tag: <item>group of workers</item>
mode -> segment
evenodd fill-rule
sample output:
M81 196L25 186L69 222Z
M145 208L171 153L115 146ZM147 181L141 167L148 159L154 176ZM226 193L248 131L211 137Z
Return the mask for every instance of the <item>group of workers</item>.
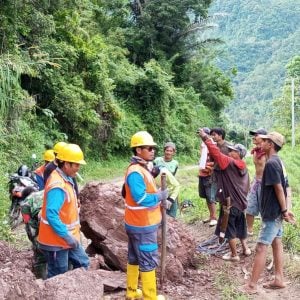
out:
M262 220L262 228L258 238L252 274L249 282L244 288L245 292L253 293L257 291L257 282L266 260L267 246L272 244L275 267L275 278L268 287L284 287L282 255L282 221L295 222L287 200L287 181L283 165L277 154L284 144L284 137L276 132L268 133L262 130L252 131L255 147L252 151L256 173L250 189L249 175L244 158L247 152L246 148L240 144L232 145L225 140L225 131L221 128L203 128L196 131L203 142L201 146L202 152L200 163L199 184L199 195L206 199L210 216L208 220L210 226L216 226L215 232L221 241L228 240L231 252L223 256L224 260L236 262L240 260L236 245L236 239L240 240L244 256L252 255L246 242L247 236L253 233L253 217L260 213ZM162 218L162 200L166 199L164 207L171 217L176 217L179 190L180 186L175 177L179 164L173 157L177 148L171 141L165 144L163 157L154 158L157 145L147 131L140 131L132 136L130 145L133 155L125 174L125 180L122 194L125 200L125 228L128 238L128 254L126 299L166 299L156 293L156 268L158 264L158 253L157 234ZM46 257L48 269L47 278L67 272L70 262L74 268L80 267L89 268L89 259L80 243L80 231L78 189L75 178L80 166L86 164L82 151L79 146L74 144L59 143L54 146L53 152L44 152L45 165L36 170L40 187L44 189L38 237L38 245ZM160 177L162 173L166 174L169 185L167 189L160 189ZM217 198L220 203L220 215L216 216L216 206ZM143 288L138 288L139 278Z
M268 245L272 245L275 270L274 280L264 285L265 288L277 289L285 287L283 275L283 248L282 244L283 220L290 223L295 223L294 215L290 210L290 202L291 194L284 165L278 155L285 142L283 136L277 132L268 132L262 128L248 132L253 138L254 147L251 151L255 168L255 177L249 186L249 176L244 158L248 152L242 144L232 145L225 140L225 131L221 128L203 128L198 130L199 137L202 138L199 180L199 196L206 199L210 216L207 220L210 226L216 226L215 232L221 243L227 238L231 252L221 257L225 260L236 262L240 260L236 246L236 238L241 242L243 255L247 256L251 255L251 251L247 245L247 237L253 235L253 229L254 217L260 214L262 224L257 243L252 273L249 282L242 287L242 291L249 294L258 293L257 283L265 265ZM220 201L220 213L217 221L216 212L216 201Z
M25 212L23 216L25 223L31 221L36 232L37 236L32 238L33 246L37 267L39 269L44 262L41 256L43 256L47 264L47 274L43 276L43 269L36 272L43 278L50 278L56 275L66 272L70 267L75 268L82 267L87 268L89 265L89 259L80 242L80 227L79 212L78 189L75 178L81 166L86 164L83 153L79 146L75 144L68 144L64 142L59 142L54 145L53 150L47 150L44 154L44 159L45 163L34 171L39 188L41 191L37 193L33 193L27 197L30 202L31 210L38 201L39 196L43 197L41 208L38 219L32 221L28 218L26 218L26 204L24 207Z

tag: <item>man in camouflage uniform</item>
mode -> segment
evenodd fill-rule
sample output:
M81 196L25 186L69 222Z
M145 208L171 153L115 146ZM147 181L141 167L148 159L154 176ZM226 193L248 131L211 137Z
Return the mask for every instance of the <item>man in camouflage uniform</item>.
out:
M29 239L32 243L32 249L34 253L33 260L33 271L37 278L41 278L46 279L46 259L44 255L39 248L36 240L38 235L39 223L39 213L41 209L43 200L43 195L44 191L33 192L23 190L30 194L26 197L21 206L22 215L24 220L26 233Z

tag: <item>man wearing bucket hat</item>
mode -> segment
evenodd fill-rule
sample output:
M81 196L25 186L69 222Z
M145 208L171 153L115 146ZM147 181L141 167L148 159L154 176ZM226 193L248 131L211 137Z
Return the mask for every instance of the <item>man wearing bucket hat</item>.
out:
M81 166L86 164L82 151L78 145L74 144L68 144L57 154L58 166L50 175L45 186L44 198L41 212L41 216L38 239L40 249L42 249L46 257L48 266L48 271L47 278L49 278L68 271L68 263L70 262L74 268L85 267L86 269L89 265L89 259L80 243L80 226L78 202L77 195L75 191L73 178L75 177Z
M176 152L176 147L175 143L171 142L166 142L164 145L164 156L155 158L154 163L155 166L159 168L166 168L173 176L174 182L178 180L175 179L175 175L177 171L179 166L178 161L173 158ZM167 214L172 217L176 218L178 206L178 201L177 197L173 199L169 197L169 201L173 202L172 203L171 207L167 208ZM169 178L172 176L168 176Z
M259 235L256 247L256 254L254 260L252 273L249 282L244 287L245 293L257 293L257 283L265 265L268 246L272 244L273 258L275 266L275 273L274 280L264 285L265 288L274 289L285 288L283 273L283 253L282 236L283 232L282 223L283 220L290 223L295 223L294 214L288 210L289 206L287 202L286 181L284 174L282 162L277 153L281 150L285 142L283 135L277 132L271 132L268 134L258 136L263 139L262 148L266 152L267 159L263 173L261 187L261 208L262 226Z

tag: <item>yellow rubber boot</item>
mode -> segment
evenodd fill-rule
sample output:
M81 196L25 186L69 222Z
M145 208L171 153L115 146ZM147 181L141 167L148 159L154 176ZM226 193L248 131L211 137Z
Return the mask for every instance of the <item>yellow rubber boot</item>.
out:
M165 300L166 298L162 295L156 295L156 275L155 270L151 270L153 271L145 272L141 272L142 289L143 297L144 300Z
M127 264L127 283L126 300L135 300L142 299L143 295L142 296L142 292L139 288L138 290L139 269L139 266L137 265L133 265Z

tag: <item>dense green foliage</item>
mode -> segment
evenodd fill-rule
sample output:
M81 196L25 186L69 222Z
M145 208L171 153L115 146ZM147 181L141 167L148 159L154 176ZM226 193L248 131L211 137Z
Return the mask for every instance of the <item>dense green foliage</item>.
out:
M285 67L288 61L295 55L299 55L300 41L300 1L274 0L262 1L258 0L248 1L239 0L227 1L215 0L211 7L210 13L220 12L228 15L220 19L218 23L219 27L217 35L222 37L226 44L223 49L225 53L220 63L221 68L225 70L236 66L237 74L233 81L235 92L235 98L226 111L229 117L234 123L238 123L245 128L257 128L259 127L272 128L274 119L272 113L272 109L265 109L271 106L271 101L279 95L286 76L285 71Z
M238 98L245 100L231 107L231 122L240 124L228 132L228 139L246 142L248 127L258 127L257 116L264 121L268 117L279 121L275 124L280 131L283 126L290 126L288 101L290 80L286 82L281 99L276 99L281 108L269 117L266 110L257 100L270 100L279 88L278 80L284 76L284 65L297 48L299 31L296 25L298 8L285 1L277 2L271 15L266 17L262 3L249 8L250 2L232 1L224 6L217 0L212 11L230 12L229 17L219 19L222 36L237 60L223 56L228 62L220 64L228 71L223 72L216 65L220 40L211 36L208 30L215 26L207 15L211 0L117 0L109 1L97 0L43 1L0 0L0 157L2 164L0 170L0 220L7 209L7 174L15 171L21 163L31 164L30 159L32 152L37 153L39 158L45 149L52 147L55 142L63 140L78 143L84 150L87 157L95 162L82 173L88 178L95 178L98 174L94 165L97 161L104 171L112 166L104 160L129 155L128 145L131 135L139 130L148 130L159 145L168 140L175 141L179 153L194 157L198 147L194 134L197 127L204 126L227 125L221 113L233 97L230 77L238 71L234 84L239 86ZM288 64L288 76L299 76L299 56ZM273 15L278 15L280 10L287 15L282 22L273 22ZM273 71L266 82L263 75L269 68ZM259 82L252 91L247 87L253 82ZM257 24L257 15L261 16L259 30ZM263 97L256 96L260 91L264 93ZM249 17L251 26L245 21Z
M294 100L294 118L295 140L296 145L300 143L300 132L299 134L300 125L299 120L300 122L300 95L299 91L300 83L300 56L295 56L288 64L286 69L287 77L284 83L280 97L274 99L273 104L272 116L274 121L274 127L279 130L283 132L289 141L292 134L292 97Z
M25 141L35 150L42 151L43 146L47 147L62 139L80 144L88 154L105 158L120 152L128 151L128 143L131 135L138 130L146 129L151 132L159 143L171 139L177 141L179 151L190 151L192 141L188 134L201 124L213 124L217 119L220 112L232 97L232 93L229 79L218 69L214 66L214 58L209 52L213 44L207 43L203 46L197 39L197 33L206 30L205 21L210 0L176 1L131 1L119 0L109 1L91 0L57 1L15 1L1 1L0 22L0 38L1 44L0 65L1 87L0 120L5 131L12 132L19 128L17 139L28 132L38 140L38 150L30 139Z

